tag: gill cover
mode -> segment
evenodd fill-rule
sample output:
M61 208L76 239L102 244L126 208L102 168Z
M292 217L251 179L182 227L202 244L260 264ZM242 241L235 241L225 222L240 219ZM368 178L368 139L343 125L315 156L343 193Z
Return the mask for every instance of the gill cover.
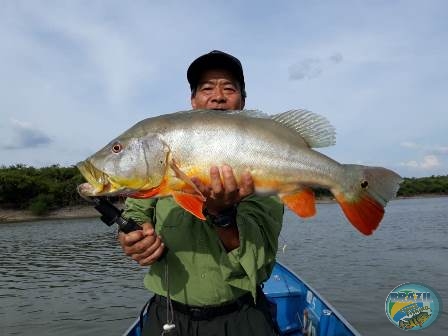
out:
M167 157L169 152L169 148L157 134L150 134L143 137L127 137L121 136L112 141L100 151L92 156L90 160L93 165L99 170L103 171L108 178L108 182L111 186L111 190L117 192L124 191L128 193L135 190L141 190L150 189L158 186L162 181L167 168Z

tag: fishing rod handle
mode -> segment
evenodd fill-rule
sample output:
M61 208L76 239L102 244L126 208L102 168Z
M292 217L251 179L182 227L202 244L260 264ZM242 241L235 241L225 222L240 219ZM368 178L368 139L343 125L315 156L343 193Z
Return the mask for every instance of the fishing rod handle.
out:
M133 231L140 230L143 228L132 219L131 218L127 219L126 219L121 216L119 216L116 220L115 222L118 224L119 230L125 233L128 233Z
M100 218L106 225L110 226L115 223L118 225L120 231L127 233L132 232L130 231L140 230L141 226L137 224L132 218L127 219L122 216L122 211L113 205L112 203L105 199L101 198L94 198L92 199L95 204L94 208L102 215Z

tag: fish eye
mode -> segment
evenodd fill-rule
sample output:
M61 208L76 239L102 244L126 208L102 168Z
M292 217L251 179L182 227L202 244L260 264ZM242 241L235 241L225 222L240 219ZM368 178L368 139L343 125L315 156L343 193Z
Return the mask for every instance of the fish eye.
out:
M121 144L121 143L118 142L116 143L112 146L112 152L117 153L121 152L122 148L123 148Z
M361 186L364 190L365 189L367 188L369 183L367 183L369 182L365 180L361 182Z

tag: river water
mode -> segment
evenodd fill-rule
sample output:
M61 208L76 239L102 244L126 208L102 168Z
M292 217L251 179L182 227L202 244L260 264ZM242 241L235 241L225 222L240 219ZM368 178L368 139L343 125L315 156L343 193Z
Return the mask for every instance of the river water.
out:
M448 335L448 198L394 200L389 203L382 224L373 236L367 237L358 234L345 219L337 204L317 204L318 212L314 219L304 221L287 211L285 217L280 243L278 259L305 280L322 295L364 335L403 335L403 331L392 325L387 318L384 308L386 297L392 289L405 282L421 282L436 289L444 302L445 311L435 323L425 330L419 331L419 335ZM120 335L138 314L148 295L142 284L145 270L123 255L117 243L115 231L95 219L4 224L0 225L0 335Z

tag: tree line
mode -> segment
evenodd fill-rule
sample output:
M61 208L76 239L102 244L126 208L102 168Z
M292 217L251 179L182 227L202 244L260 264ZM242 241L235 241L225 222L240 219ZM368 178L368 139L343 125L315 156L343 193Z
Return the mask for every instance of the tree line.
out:
M53 165L48 167L36 168L20 164L12 166L0 168L0 207L10 209L28 209L37 214L43 215L49 211L63 207L81 204L85 201L78 195L76 187L85 180L81 175L76 167L61 167L57 165Z
M61 167L58 165L53 165L48 167L38 168L31 167L20 164L7 167L4 166L0 167L0 207L6 209L27 209L38 215L44 215L52 210L68 206L87 204L88 203L77 194L77 186L85 181L78 170L75 166L67 167ZM448 175L444 176L434 176L418 178L404 178L397 195L400 197L408 197L433 194L442 195L448 195ZM315 189L316 197L331 197L331 195L327 190L321 189Z

